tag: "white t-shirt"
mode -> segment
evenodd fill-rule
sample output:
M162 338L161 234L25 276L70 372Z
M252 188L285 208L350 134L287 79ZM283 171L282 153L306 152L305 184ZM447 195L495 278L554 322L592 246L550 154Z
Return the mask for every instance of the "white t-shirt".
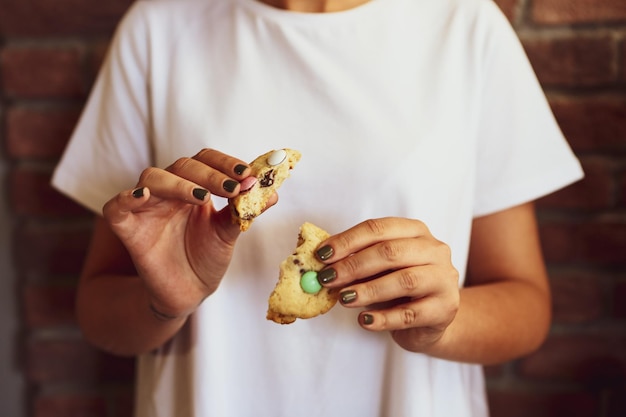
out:
M370 333L357 326L357 310L338 306L325 315L283 327L265 319L267 299L277 280L279 262L292 252L300 223L310 220L334 234L370 217L399 216L423 220L437 238L449 244L463 282L472 219L529 201L581 178L581 168L564 140L512 28L490 0L376 0L349 11L325 14L289 13L251 0L138 0L123 20L82 118L53 180L55 186L96 212L117 192L134 187L142 169L153 164L164 168L179 157L192 155L209 146L248 161L270 149L289 147L302 151L302 159L280 190L280 201L240 237L232 263L218 291L206 300L174 341L139 359L136 415L140 417L311 417L316 416L401 417L405 416L454 417L487 415L481 366L444 361L401 350L386 333Z

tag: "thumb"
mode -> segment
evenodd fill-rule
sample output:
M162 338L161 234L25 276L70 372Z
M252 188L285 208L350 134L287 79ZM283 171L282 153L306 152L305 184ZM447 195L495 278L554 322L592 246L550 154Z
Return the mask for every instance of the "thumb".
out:
M231 209L229 205L227 205L215 213L215 231L218 237L224 241L227 245L234 245L241 232L239 225L233 220L231 213Z

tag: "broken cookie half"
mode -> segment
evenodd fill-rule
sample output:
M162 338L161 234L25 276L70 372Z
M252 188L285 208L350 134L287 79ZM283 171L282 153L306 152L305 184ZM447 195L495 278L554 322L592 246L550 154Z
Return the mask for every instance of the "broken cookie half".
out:
M239 225L241 231L246 231L250 226L253 220L263 212L267 205L268 201L289 175L291 170L301 158L301 152L292 149L284 148L286 149L272 150L258 157L250 163L251 170L251 174L249 178L253 178L257 181L252 181L252 186L235 197L229 200L229 204L231 211L231 217L234 222Z
M326 231L309 222L302 225L299 232L297 246L294 252L280 264L279 280L269 298L268 303L267 319L280 324L289 324L294 322L297 318L306 319L314 317L327 312L336 304L338 297L336 290L328 290L317 283L317 274L325 265L315 257L315 251L321 242L327 239L329 235Z

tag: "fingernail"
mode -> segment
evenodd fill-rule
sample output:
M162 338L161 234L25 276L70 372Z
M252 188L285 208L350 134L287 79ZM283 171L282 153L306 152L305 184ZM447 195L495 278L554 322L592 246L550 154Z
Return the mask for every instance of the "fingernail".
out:
M245 165L239 164L235 166L234 171L236 175L241 175L247 168L247 166Z
M205 198L208 193L208 191L204 189L199 188L195 188L193 191L193 196L197 199L201 201L204 201Z
M144 187L140 187L142 188L138 188L133 191L132 194L133 197L138 199L143 197L144 195Z
M336 271L332 268L328 268L330 269L326 269L319 272L317 277L319 282L322 284L326 284L331 282L335 280L337 276Z
M352 290L348 290L340 293L341 302L344 304L348 304L353 302L357 299L357 295L356 291Z
M223 184L223 189L229 193L234 191L236 187L239 183L237 181L231 180L226 180Z
M320 260L326 260L333 256L334 252L334 251L332 247L328 245L326 245L317 250L317 256L318 256Z
M374 317L370 314L365 313L365 314L362 315L362 324L365 325L369 325L373 324L374 320Z

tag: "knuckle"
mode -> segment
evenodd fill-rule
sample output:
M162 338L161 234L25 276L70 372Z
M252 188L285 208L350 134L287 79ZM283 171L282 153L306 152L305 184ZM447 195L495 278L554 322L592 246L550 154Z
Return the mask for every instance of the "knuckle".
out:
M381 293L381 289L379 285L377 285L375 280L364 285L359 291L360 294L362 294L362 301L368 302L372 302L377 301Z
M451 265L449 275L451 280L457 287L460 278L460 274L458 270L452 266Z
M381 219L369 219L364 222L364 225L368 231L372 234L376 236L380 236L384 234L385 232L385 228L384 221Z
M417 319L417 313L413 310L409 308L405 307L399 311L401 323L405 326L409 327L415 323Z
M206 164L214 165L219 166L227 165L230 157L227 155L215 149L211 148L204 148L198 152L192 159L198 160Z
M443 320L442 320L444 325L446 326L450 324L454 319L455 318L458 311L459 306L458 303L450 303L445 306L444 315L442 315Z
M191 160L191 159L186 157L182 157L178 159L170 166L171 171L175 172L183 170L188 166Z
M200 150L194 157L195 158L201 159L209 155L215 151L211 148L204 148Z
M459 309L460 303L460 295L459 291L451 292L444 297L438 298L438 315L440 323L445 326L449 325L455 317Z
M414 221L417 227L423 230L427 230L428 229L424 221L418 219L414 219Z
M381 257L387 261L394 261L401 257L402 251L399 244L394 241L385 241L380 244L378 250Z
M430 233L426 223L418 219L413 219L413 223L415 228L416 233L414 233L418 236L425 235Z
M150 167L145 169L140 173L139 183L146 184L144 183L149 183L152 178L156 175L157 171L157 169L153 167Z
M174 186L175 187L175 191L177 194L186 195L191 191L189 185L186 181L177 181Z
M454 291L453 296L450 301L449 305L449 309L455 316L460 306L460 295L459 291Z
M353 276L358 273L359 270L361 266L361 262L359 260L357 256L348 256L343 262L344 269L345 269L348 274L348 275Z
M440 255L446 258L446 259L450 259L452 254L451 249L448 245L443 242L439 241L437 241L437 250L442 254Z
M353 244L354 240L350 233L342 233L333 238L334 240L332 246L337 250L342 252L349 251Z
M398 281L401 289L407 291L411 291L415 290L418 286L419 279L415 271L411 269L404 269L399 272L399 277Z

